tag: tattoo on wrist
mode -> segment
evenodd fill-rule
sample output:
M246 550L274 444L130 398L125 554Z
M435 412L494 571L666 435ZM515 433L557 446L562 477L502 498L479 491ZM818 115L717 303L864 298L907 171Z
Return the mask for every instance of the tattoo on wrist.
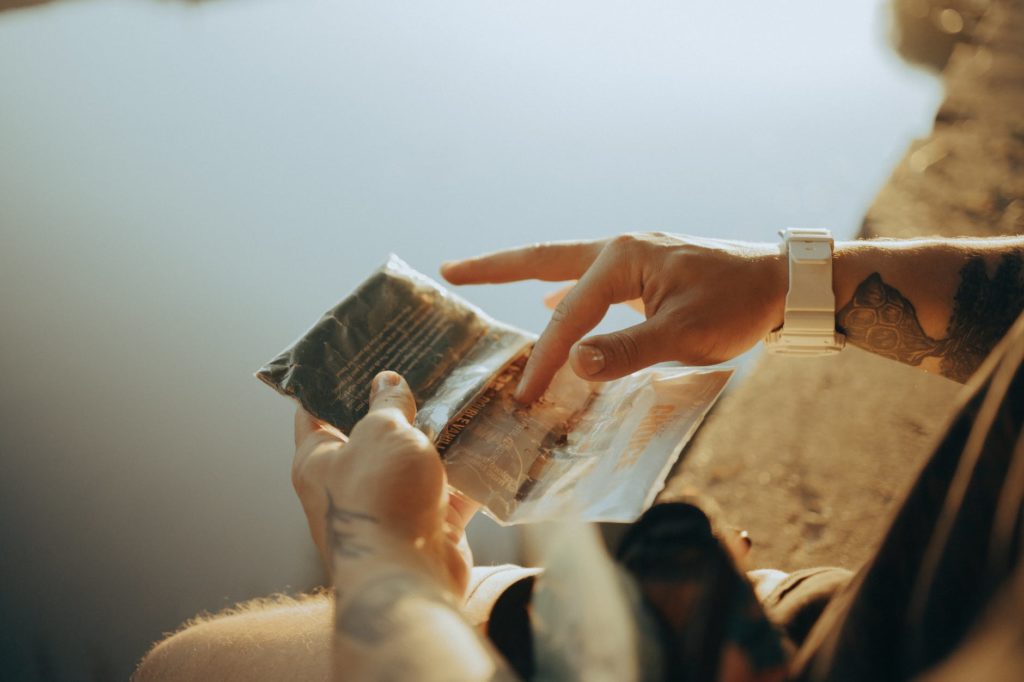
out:
M939 357L941 374L964 383L1005 334L1024 308L1024 285L1021 278L1022 259L1020 254L1006 254L1002 258L993 277L988 277L984 260L978 256L969 260L960 271L960 284L954 298L953 307L945 339L935 339L928 336L920 325L914 305L895 288L885 283L876 271L859 285L852 299L837 315L837 323L850 342L877 354L912 365L919 365L927 357Z
M328 546L335 561L339 560L360 558L373 553L372 547L358 540L359 526L366 524L379 525L378 519L372 515L338 506L328 492L327 535Z
M367 645L374 645L397 633L409 623L403 623L396 613L403 599L416 598L446 604L443 592L436 586L429 583L421 577L405 572L397 573L376 577L357 591L347 600L339 603L335 621L335 628L338 633Z
M511 682L518 679L499 658L493 655L461 614L451 595L427 577L413 572L398 570L375 575L369 581L357 584L347 598L338 597L334 623L336 637L358 643L373 660L374 679L479 679L479 668L470 676L471 665L467 667L467 653L476 658L486 657L493 664L489 682ZM437 627L439 610L463 621L464 634L477 639L479 650L468 652L464 647L456 648ZM442 631L451 632L451 621Z

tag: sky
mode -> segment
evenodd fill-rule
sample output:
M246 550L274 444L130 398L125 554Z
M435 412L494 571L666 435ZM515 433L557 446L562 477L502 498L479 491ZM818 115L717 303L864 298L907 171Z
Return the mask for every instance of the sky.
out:
M541 240L603 237L634 229L769 241L785 226L830 227L840 237L853 238L870 201L912 139L927 134L942 92L936 78L901 63L888 46L882 4L799 1L725 3L499 0L343 2L328 0L211 0L203 3L133 0L74 0L0 14L0 429L0 660L11 679L123 679L150 642L193 614L271 592L305 590L320 580L315 554L289 480L292 406L251 376L393 252L429 274L444 260ZM545 324L544 284L527 283L462 292L497 318L537 332ZM506 559L516 538L482 523L473 533L483 560ZM632 321L627 313L615 312L610 325Z

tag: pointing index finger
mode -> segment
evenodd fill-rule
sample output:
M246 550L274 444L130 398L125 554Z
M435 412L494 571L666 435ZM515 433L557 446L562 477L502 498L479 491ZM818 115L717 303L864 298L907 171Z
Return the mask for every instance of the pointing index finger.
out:
M524 371L515 396L520 402L527 403L534 401L545 391L554 375L566 361L573 345L600 323L612 304L630 298L630 292L623 288L620 275L611 259L603 257L596 260L558 304L549 323L535 345Z
M593 263L603 248L604 241L575 241L542 243L499 251L463 260L448 262L442 265L441 275L452 284L469 284L502 283L532 279L548 281L559 281L579 278Z

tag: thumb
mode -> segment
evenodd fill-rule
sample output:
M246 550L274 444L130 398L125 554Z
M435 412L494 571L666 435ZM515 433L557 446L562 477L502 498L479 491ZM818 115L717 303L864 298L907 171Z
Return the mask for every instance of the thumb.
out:
M412 423L417 411L414 397L406 381L398 373L391 371L385 371L378 374L374 379L371 385L369 408L370 413L380 410L395 409L401 413L408 422Z
M575 373L581 378L594 381L605 381L619 378L654 364L672 359L671 339L667 337L656 319L652 318L642 323L613 333L592 336L577 343L570 353L570 364Z

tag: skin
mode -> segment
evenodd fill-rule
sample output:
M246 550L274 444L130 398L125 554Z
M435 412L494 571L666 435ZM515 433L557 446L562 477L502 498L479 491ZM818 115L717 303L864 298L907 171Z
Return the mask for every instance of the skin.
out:
M372 383L369 413L355 426L349 439L299 409L295 419L296 452L293 460L292 481L307 517L311 535L321 555L328 576L336 579L337 558L359 558L359 543L399 542L416 547L439 581L454 594L462 597L472 562L464 534L465 526L479 507L447 493L445 472L435 449L427 437L410 423L415 416L415 402L404 379L393 372L382 372ZM417 481L417 486L408 486L410 480Z
M578 375L589 380L611 380L658 362L673 360L696 366L726 361L747 350L782 324L788 283L788 263L776 244L761 244L654 233L635 233L597 241L545 243L511 249L444 264L440 273L452 284L504 283L532 279L547 281L577 280L556 305L550 322L539 338L517 391L517 398L528 403L540 396L559 367L567 361ZM1022 287L1017 266L1024 257L1024 238L984 239L931 239L896 241L842 242L836 244L833 273L839 329L850 323L849 344L965 382L1020 312ZM935 347L923 356L900 348L873 323L854 293L877 287L877 279L889 286L904 317L910 321L911 347L935 341ZM586 336L599 323L612 304L626 302L641 310L647 319L638 325L604 335ZM977 332L966 350L963 343L972 330ZM861 297L870 304L878 298Z
M1024 309L1024 288L1021 277L1024 243L1020 238L927 240L854 243L842 247L837 258L837 326L846 332L849 342L882 356L935 372L962 383L968 380ZM846 292L851 281L860 282L852 293Z
M464 527L476 508L449 495L439 454L424 434L411 425L417 408L405 380L393 372L382 372L373 382L369 411L345 442L336 432L300 411L296 417L296 451L292 479L302 502L312 534L335 586L335 628L333 642L333 668L336 679L441 679L468 680L512 679L502 660L459 613L472 561L464 540Z

